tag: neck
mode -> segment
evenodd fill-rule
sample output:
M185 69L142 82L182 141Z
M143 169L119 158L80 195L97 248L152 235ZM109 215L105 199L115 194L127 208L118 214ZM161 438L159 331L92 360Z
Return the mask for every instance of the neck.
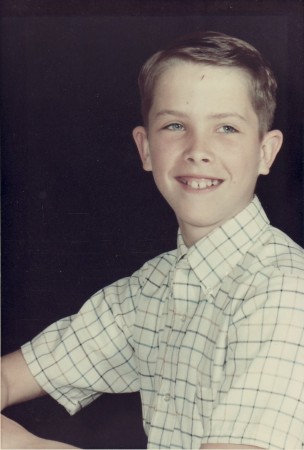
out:
M196 227L192 225L183 224L179 224L184 243L189 248L197 242L199 241L208 235L216 228L218 228L218 223L213 226L208 227L204 228L200 227Z

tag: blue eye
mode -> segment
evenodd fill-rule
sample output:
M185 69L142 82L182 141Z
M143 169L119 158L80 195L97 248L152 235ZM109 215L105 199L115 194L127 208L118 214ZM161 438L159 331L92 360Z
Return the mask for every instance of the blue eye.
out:
M167 129L173 131L182 131L184 129L183 125L182 125L179 123L173 123L165 127Z
M237 131L234 127L228 125L224 125L220 127L218 131L219 131L219 133L229 134L234 133L238 133L238 129Z

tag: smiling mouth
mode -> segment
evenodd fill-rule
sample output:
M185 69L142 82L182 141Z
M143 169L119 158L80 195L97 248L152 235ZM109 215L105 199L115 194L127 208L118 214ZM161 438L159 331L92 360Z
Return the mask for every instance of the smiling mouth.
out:
M198 190L202 190L217 186L219 186L223 181L224 180L218 179L213 179L209 178L203 179L199 179L184 177L177 177L177 180L182 184L188 186L193 189Z

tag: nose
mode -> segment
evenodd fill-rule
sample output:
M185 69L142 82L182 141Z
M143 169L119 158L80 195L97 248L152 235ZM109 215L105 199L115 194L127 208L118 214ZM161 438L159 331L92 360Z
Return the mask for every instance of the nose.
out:
M203 163L208 164L212 162L214 158L213 152L211 148L211 143L204 139L197 137L188 142L188 143L184 153L185 160L191 163Z

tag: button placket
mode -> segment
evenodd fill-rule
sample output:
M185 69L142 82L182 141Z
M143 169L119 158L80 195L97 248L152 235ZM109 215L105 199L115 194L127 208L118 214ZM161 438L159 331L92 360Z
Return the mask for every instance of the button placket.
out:
M178 322L180 323L185 321L187 316L187 287L189 283L189 264L187 259L181 259L176 265L172 279L172 289L174 297L174 310L177 317Z

